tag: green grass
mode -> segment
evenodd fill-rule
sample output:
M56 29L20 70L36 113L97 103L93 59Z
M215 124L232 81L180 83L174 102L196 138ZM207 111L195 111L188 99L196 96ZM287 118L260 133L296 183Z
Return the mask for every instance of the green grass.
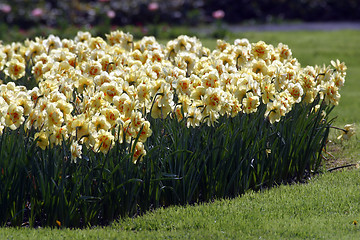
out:
M114 226L127 231L144 231L167 232L170 236L173 230L178 231L185 236L185 232L194 236L200 233L216 238L257 238L261 236L266 239L277 239L310 238L319 239L323 237L328 238L339 239L348 236L358 236L360 228L351 225L353 221L360 218L360 209L357 204L360 199L360 194L358 190L360 185L360 171L352 171L352 172L323 175L305 185L282 186L259 193L250 192L242 197L234 200L220 200L213 203L192 207L175 207L164 210L160 210L137 219L127 219Z
M34 229L25 229L5 228L0 229L0 239L11 239L78 239L261 239L318 239L357 239L360 233L360 225L354 225L353 221L360 221L360 209L358 205L360 198L360 170L338 173L328 173L317 177L306 184L289 185L276 187L259 193L249 192L241 197L230 200L217 200L212 203L207 203L195 206L185 207L176 206L157 210L141 217L132 219L128 218L105 228L86 229L82 230Z
M360 223L360 208L358 204L360 199L360 173L358 169L341 173L328 173L321 176L304 185L283 186L259 193L250 192L244 196L231 200L219 200L214 203L191 207L173 207L156 211L134 219L126 219L115 225L102 229L74 230L24 229L4 228L0 229L0 239L28 239L32 238L43 239L61 238L84 239L117 239L125 238L134 239L143 238L162 239L166 238L185 239L211 238L216 239L258 239L261 235L262 239L302 239L306 238L323 239L357 239L360 234L360 226L352 224L355 219ZM330 64L330 60L339 59L347 64L348 71L345 85L340 92L342 96L339 105L334 110L332 115L337 117L335 125L340 127L348 123L355 123L359 130L360 114L359 110L360 102L360 49L357 45L360 41L360 31L348 31L318 32L257 32L233 34L227 41L231 42L236 38L248 38L251 43L261 40L276 45L280 42L287 44L292 49L293 55L298 58L302 65ZM329 144L330 151L336 158L335 165L358 162L360 158L359 137L359 132L348 142L339 142L334 139L339 132L334 130L330 137L335 144ZM206 47L214 48L216 41L212 39L200 39Z

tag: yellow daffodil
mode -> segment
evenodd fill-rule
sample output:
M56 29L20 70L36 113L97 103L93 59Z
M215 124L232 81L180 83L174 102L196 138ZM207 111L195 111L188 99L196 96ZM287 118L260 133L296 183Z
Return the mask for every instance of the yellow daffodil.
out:
M207 88L205 92L204 99L203 99L205 106L206 104L207 109L215 111L220 111L221 107L222 109L224 99L223 94L221 90L216 88Z
M45 47L46 51L50 52L52 49L56 49L62 47L62 43L59 37L57 36L53 36L55 35L50 34L48 38L43 41L43 46Z
M252 92L248 92L250 93L247 93L245 99L244 97L242 101L243 109L244 113L245 113L249 114L257 111L257 108L260 104L259 98L258 96L254 96Z
M62 125L63 121L63 114L60 109L58 109L54 103L50 103L52 104L48 104L47 108L46 106L47 118L48 122L47 123L49 128L53 127L55 124L55 126L59 126Z
M49 137L50 141L51 144L60 145L62 144L63 139L67 140L67 130L66 126L61 127L55 126L52 129L52 130Z
M268 68L264 60L262 59L258 60L253 60L252 63L252 71L257 74L261 74L260 73L264 75L267 75L268 71Z
M109 130L111 128L111 124L107 121L105 116L103 115L95 115L93 116L92 116L89 127L90 127L91 132L94 131L100 131L101 129L105 130Z
M25 75L25 64L21 62L16 59L15 59L13 60L12 60L6 64L6 69L5 67L4 73L8 76L13 80L17 80Z
M78 158L81 159L82 157L82 145L79 144L78 141L73 141L70 147L71 155L71 161L75 163L76 163Z
M292 56L292 52L290 48L288 47L289 46L282 43L279 43L276 50L278 52L280 59L280 61L282 61L290 59Z
M135 146L133 152L134 150L133 158L133 162L136 163L139 161L141 161L141 159L146 153L146 149L145 151L144 144L141 142L137 142Z
M17 129L25 120L25 119L23 115L24 111L23 107L19 106L16 104L10 104L7 111L5 118L5 124L13 130Z
M120 115L119 111L113 107L112 107L108 106L110 107L106 107L100 110L100 113L105 116L107 122L113 127L116 123Z
M289 92L293 98L296 103L299 103L301 100L301 98L303 95L304 94L303 89L300 84L301 83L289 83L288 88L287 88Z
M197 127L202 124L215 125L220 116L235 117L240 113L251 114L257 112L261 103L266 105L265 117L273 124L278 121L290 111L294 105L303 102L307 104L312 103L318 95L327 104L337 105L340 98L339 90L344 85L346 74L346 65L338 60L331 62L331 66L308 66L303 69L297 59L292 57L292 51L287 45L280 43L275 47L262 41L251 43L246 39L236 39L233 44L219 39L216 49L212 51L204 47L197 38L182 35L162 46L154 37L145 37L135 42L131 34L120 31L114 31L106 35L106 39L91 36L90 32L78 32L74 39L62 39L53 35L43 38L5 45L0 45L0 71L3 71L9 83L0 85L0 134L5 127L15 130L25 123L24 130L35 129L38 147L46 149L50 142L51 146L61 144L63 139L71 139L71 158L73 162L81 157L82 145L105 154L110 150L115 141L125 141L129 143L139 135L138 142L134 147L134 162L140 161L146 153L143 144L152 133L150 122L146 120L149 116L163 119L169 116L186 122L187 127ZM36 79L37 86L31 89L18 86L13 82L25 76ZM354 134L354 125L346 125L339 139L347 139ZM25 70L28 59L30 71Z
M266 46L266 43L262 41L259 41L259 42L252 44L251 54L252 52L252 54L255 58L266 59L269 57L269 48L267 44Z
M272 125L275 122L279 122L281 118L281 117L286 110L282 104L276 100L272 101L267 104L267 108L265 113L265 117L268 117L269 120Z
M85 136L89 135L89 120L84 117L86 116L82 115L79 115L73 119L70 123L71 123L70 128L73 132L73 136L77 136L77 139L81 139L84 135Z
M338 87L332 82L328 81L330 82L326 82L321 86L322 92L321 90L320 95L324 100L325 98L326 103L329 104L338 105L338 102L340 98L340 95L338 91Z
M331 61L332 66L335 67L336 70L342 73L345 73L347 69L347 68L344 62L340 62L337 58L336 62L332 60Z
M197 107L192 106L188 109L187 116L187 127L195 127L199 126L200 122L201 118L202 120L202 115L200 109Z
M262 96L261 94L262 102L265 104L269 103L270 100L274 100L274 97L276 93L275 91L275 87L273 83L269 82L266 82L261 86L262 90Z
M144 121L141 126L140 130L141 130L138 141L142 142L144 143L148 137L150 137L152 135L152 131L150 127L150 122L146 121ZM136 137L137 135L139 133L136 133Z
M337 139L345 140L349 140L351 136L353 136L355 133L355 124L346 124L342 130L340 135L339 135Z
M43 131L35 133L34 139L35 137L37 145L38 146L43 150L47 149L46 148L49 144L49 137L47 133Z
M114 136L109 132L103 129L100 129L100 130L95 138L94 152L95 151L99 151L105 154L109 151L114 143Z

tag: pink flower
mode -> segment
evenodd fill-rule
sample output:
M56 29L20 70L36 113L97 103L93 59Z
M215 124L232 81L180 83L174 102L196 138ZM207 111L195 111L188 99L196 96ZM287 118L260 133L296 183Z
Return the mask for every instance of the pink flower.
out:
M218 11L214 11L212 14L213 18L218 19L220 19L224 18L225 14L226 13L222 10L216 10Z
M4 13L8 13L11 12L11 6L7 4L1 4L0 7L0 11Z
M36 8L31 11L31 15L34 17L41 17L42 16L44 12L43 13L43 9L39 8Z
M116 15L115 11L111 10L108 10L107 12L107 16L111 19L113 19Z
M148 6L148 10L150 11L154 11L158 10L159 6L160 5L156 2L151 2Z

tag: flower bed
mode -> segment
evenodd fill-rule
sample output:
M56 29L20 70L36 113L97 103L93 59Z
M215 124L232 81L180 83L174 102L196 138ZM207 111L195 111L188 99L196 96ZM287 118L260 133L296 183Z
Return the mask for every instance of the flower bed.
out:
M332 61L332 66L301 66L287 45L280 44L276 47L263 42L251 43L245 39L236 39L233 44L218 40L216 49L212 51L204 47L198 39L182 35L163 46L153 37L147 37L135 42L131 34L115 31L103 38L93 37L87 32L79 32L74 39L64 39L54 36L0 46L1 89L1 146L0 150L1 186L1 208L6 210L1 216L1 222L19 226L26 220L31 226L42 225L84 226L90 224L105 224L118 217L143 212L155 207L209 200L218 197L235 196L251 188L256 189L276 183L295 179L300 180L307 174L318 171L321 161L321 152L327 138L331 121L327 116L340 97L338 91L345 84L346 66L338 61Z

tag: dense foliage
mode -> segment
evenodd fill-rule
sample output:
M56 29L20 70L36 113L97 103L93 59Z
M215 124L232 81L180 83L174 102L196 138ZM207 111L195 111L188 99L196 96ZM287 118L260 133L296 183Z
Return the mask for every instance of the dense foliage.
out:
M214 21L217 16L214 12L221 9L224 13L224 20L230 23L237 23L250 20L265 22L283 20L324 21L349 20L359 20L360 2L355 0L340 1L332 0L314 0L294 1L272 0L256 0L252 1L244 0L239 1L233 0L218 1L210 0L198 0L194 1L186 0L172 0L168 1L160 0L149 1L145 0L126 0L121 1L99 0L86 1L82 0L67 1L39 0L28 1L20 0L12 0L14 1L0 2L0 18L3 23L19 26L26 29L38 24L47 25L53 27L61 27L75 25L95 25L100 24L125 25L129 24L142 25L146 25L150 23L159 23L188 24L192 25L202 23L206 23Z

